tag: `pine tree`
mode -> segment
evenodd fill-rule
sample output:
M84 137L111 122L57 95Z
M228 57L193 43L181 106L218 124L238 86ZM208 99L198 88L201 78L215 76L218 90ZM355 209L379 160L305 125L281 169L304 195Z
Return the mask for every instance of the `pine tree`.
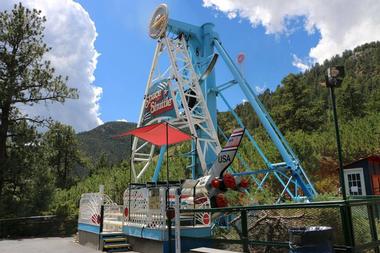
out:
M60 123L54 123L47 132L43 135L43 145L45 149L46 156L47 162L55 176L56 187L61 188L66 188L72 184L74 180L74 168L82 162L78 141L76 137L74 129L70 126L64 125Z
M47 119L36 117L31 117L18 111L17 106L21 104L31 106L43 101L53 101L63 103L66 98L73 98L77 97L76 90L67 87L66 83L67 79L59 75L55 75L54 69L49 61L44 60L44 55L51 49L43 42L43 37L45 17L41 17L41 11L27 9L21 3L14 6L13 10L0 12L0 196L1 196L5 182L4 176L12 166L9 162L10 155L9 144L21 133L13 131L20 122L27 122L28 124L39 125L46 123Z

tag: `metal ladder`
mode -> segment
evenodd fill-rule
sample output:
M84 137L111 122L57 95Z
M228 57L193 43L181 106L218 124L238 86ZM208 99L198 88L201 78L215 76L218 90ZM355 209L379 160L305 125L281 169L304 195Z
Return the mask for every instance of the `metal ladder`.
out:
M179 97L182 105L182 112L180 108L176 108L181 116L177 120L172 122L173 125L176 125L180 128L188 127L191 133L196 139L196 148L200 164L204 174L207 174L206 154L209 150L217 156L221 149L216 130L211 118L199 81L199 77L195 71L188 51L186 41L183 36L179 36L179 38L172 40L167 37L163 39L168 50L172 68L172 74L175 80L172 84L171 89L174 94ZM195 102L191 106L189 103L191 100ZM178 103L174 105L178 107Z

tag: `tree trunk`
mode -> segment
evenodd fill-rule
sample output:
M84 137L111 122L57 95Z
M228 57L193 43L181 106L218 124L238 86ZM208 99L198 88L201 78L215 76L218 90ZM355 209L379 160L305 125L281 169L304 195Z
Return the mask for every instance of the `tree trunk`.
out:
M0 132L0 196L2 196L4 181L5 172L7 165L6 166L7 156L7 148L6 146L9 124L10 104L5 104L1 109L1 113Z
M68 164L67 164L68 162L68 158L67 149L65 149L64 160L64 180L63 185L65 190L67 186L67 176ZM65 144L66 146L66 141Z

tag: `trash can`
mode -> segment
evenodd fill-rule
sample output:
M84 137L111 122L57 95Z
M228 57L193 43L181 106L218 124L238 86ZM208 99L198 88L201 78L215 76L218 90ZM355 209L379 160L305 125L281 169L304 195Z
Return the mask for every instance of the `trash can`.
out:
M331 227L321 226L312 226L310 227L303 227L293 228L289 229L289 243L290 253L334 253L333 244L333 230Z

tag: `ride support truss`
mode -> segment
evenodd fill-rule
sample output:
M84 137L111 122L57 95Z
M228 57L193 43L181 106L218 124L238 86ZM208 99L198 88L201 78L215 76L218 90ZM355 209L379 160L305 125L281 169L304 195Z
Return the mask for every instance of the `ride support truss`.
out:
M158 42L155 53L145 93L145 98L152 84L160 80L166 79L170 80L170 89L171 95L174 101L174 107L177 117L173 118L157 118L155 122L166 121L180 129L187 129L193 137L196 146L195 149L202 172L207 173L208 164L206 162L206 154L213 153L215 158L221 149L217 134L216 127L213 123L199 83L199 75L195 72L187 47L186 40L181 36L173 39L165 36ZM154 146L147 142L134 138L132 146L132 171L136 182L141 179L151 163L155 148ZM157 180L166 149L166 147L161 147L158 163L154 174L153 181ZM165 52L170 60L169 66L164 71L160 71L159 59ZM140 127L144 119L143 109L142 107L138 127ZM137 162L142 162L140 172L136 166ZM194 101L192 104L188 101Z

